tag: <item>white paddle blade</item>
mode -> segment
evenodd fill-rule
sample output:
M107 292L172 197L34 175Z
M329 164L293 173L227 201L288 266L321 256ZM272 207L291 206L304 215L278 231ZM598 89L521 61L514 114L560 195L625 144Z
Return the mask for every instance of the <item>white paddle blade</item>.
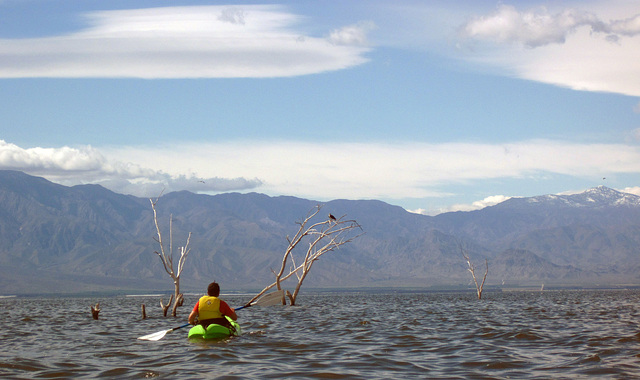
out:
M255 305L262 306L268 306L277 305L282 303L282 299L284 295L284 291L283 290L279 290L265 295L260 298L251 304L251 306Z
M160 331L155 333L140 337L138 339L142 340L146 340L155 341L162 339L167 333L186 327L191 325L188 323L181 326L180 326L167 330Z
M141 340L156 341L162 339L170 330L163 330L165 331L160 331L155 333L139 337L137 339Z

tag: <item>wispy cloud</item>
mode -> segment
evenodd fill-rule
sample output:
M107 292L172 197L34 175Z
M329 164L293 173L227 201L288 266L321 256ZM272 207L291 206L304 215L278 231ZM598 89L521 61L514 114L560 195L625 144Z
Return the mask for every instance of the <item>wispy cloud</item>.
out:
M636 128L636 129L630 131L626 133L626 137L625 135L626 140L632 143L636 143L640 142L640 128Z
M553 174L577 178L597 178L617 174L640 174L640 146L619 144L582 144L543 140L535 140L501 144L444 143L440 144L414 143L342 143L328 144L293 141L244 141L194 144L174 147L181 153L179 157L170 155L162 147L135 147L106 149L102 151L108 157L123 159L148 167L165 170L173 175L189 171L193 167L200 168L198 174L205 177L218 176L226 178L260 178L262 185L256 190L273 195L291 195L323 201L333 199L430 199L451 196L445 189L453 185L470 186L485 179L543 179ZM487 205L496 198L483 200Z
M609 6L623 17L606 19L598 14L601 10L588 11L577 8L569 8L556 12L552 12L542 7L523 11L509 5L501 5L492 13L475 17L460 27L461 46L468 59L499 67L517 77L568 87L579 90L612 92L636 96L640 96L640 44L640 14L636 8L629 18L628 4L614 0Z
M640 174L640 146L619 144L582 144L543 140L535 140L501 144L445 143L441 144L411 143L396 144L366 143L317 144L293 141L237 141L233 142L180 144L169 149L159 146L84 148L36 148L26 149L4 142L0 143L0 169L17 169L66 184L98 183L117 192L148 196L156 195L161 191L189 190L195 192L213 192L254 190L273 195L292 195L321 201L340 198L357 199L424 199L452 195L442 190L454 184L472 186L475 181L490 179L542 179L550 175L560 175L579 178L600 178L605 175ZM507 197L493 196L468 206L461 204L447 210L469 210L500 202Z
M360 46L367 46L369 43L367 37L368 33L376 28L376 25L372 22L362 22L357 24L348 26L331 31L328 40L332 43L339 45Z
M278 6L254 5L232 6L205 6L157 8L96 12L86 15L90 27L68 35L26 39L0 39L0 77L8 78L25 77L122 77L155 78L289 77L347 68L367 62L365 55L370 49L359 43L366 41L366 27L356 26L337 31L327 38L304 35L294 28L304 19Z

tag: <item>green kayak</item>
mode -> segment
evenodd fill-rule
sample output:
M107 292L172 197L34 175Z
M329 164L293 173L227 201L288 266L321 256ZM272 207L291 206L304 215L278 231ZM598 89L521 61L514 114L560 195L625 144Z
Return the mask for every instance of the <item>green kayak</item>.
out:
M230 336L239 336L241 333L241 328L239 324L235 321L231 320L230 318L226 317L232 325L232 329L218 324L210 324L206 329L201 325L197 325L192 327L189 331L188 336L189 339L202 339L206 340L226 338Z

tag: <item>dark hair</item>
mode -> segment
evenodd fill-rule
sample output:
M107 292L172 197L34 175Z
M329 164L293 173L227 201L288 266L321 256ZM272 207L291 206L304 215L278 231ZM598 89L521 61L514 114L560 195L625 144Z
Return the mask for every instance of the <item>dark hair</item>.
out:
M208 285L208 287L207 292L209 296L216 297L218 297L220 293L220 288L218 283L217 282L213 282Z

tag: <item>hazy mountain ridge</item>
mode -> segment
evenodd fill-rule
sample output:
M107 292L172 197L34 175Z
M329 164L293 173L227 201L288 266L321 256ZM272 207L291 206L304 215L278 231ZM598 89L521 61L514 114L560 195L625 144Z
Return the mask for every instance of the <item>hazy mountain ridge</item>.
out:
M470 277L460 251L461 244L481 269L485 258L489 261L488 284L527 284L542 281L548 284L640 283L640 197L599 186L580 194L511 199L479 211L442 214L434 217L412 214L399 207L373 200L354 201L336 200L325 203L319 217L324 218L330 212L339 217L358 220L366 234L335 252L324 256L314 267L305 285L320 287L346 287L467 285ZM153 251L158 249L149 200L114 193L95 185L66 187L16 171L0 171L0 293L71 292L120 289L170 289L172 284ZM257 193L243 194L231 193L212 196L182 192L163 195L157 204L160 226L168 231L169 214L174 216L174 246L183 245L188 232L192 232L191 251L182 279L184 289L198 289L213 278L233 288L261 288L272 281L271 268L279 268L287 237L297 232L297 225L318 202L288 196L272 197Z

